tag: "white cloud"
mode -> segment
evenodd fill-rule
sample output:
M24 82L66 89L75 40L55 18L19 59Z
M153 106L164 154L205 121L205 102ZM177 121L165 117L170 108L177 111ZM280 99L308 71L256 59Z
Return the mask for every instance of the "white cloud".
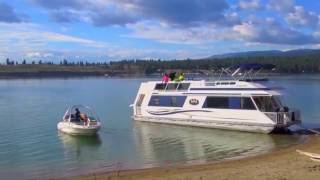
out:
M155 48L151 47L137 48L131 48L115 46L106 50L104 53L105 56L112 60L127 59L159 59L159 58L164 60L173 59L179 59L196 58L200 58L204 57L208 55L208 53L203 53L203 51L192 51L183 49L172 50L164 48Z
M149 39L157 41L166 43L183 44L197 44L206 43L214 40L218 40L227 39L229 35L225 32L229 30L227 29L217 28L216 25L208 25L199 27L189 28L174 28L170 27L165 24L160 24L148 23L144 22L126 26L130 29L134 31L129 36L129 37Z
M262 6L260 0L250 0L252 1L245 0L241 0L239 3L239 8L245 10L258 10L262 9Z
M265 19L261 19L257 21L249 22L242 23L241 25L237 25L233 27L233 31L236 32L234 36L239 38L246 42L255 42L267 44L291 45L298 46L316 44L320 42L320 38L312 34L306 34L302 32L287 27L277 22L272 18L267 18Z
M291 12L294 8L295 3L294 0L270 0L269 5L268 3L267 8L273 10L283 13Z
M156 59L160 58L164 59L196 57L190 52L182 49L180 50L169 50L165 48L135 48L119 46L84 38L48 31L42 28L40 25L27 23L19 24L0 24L0 61L5 61L5 58L9 57L10 59L21 60L24 58L28 60L48 60L58 62L63 59L74 60L104 61L109 60L129 59L142 58L140 59L151 58ZM71 43L71 46L65 47L65 45ZM59 44L55 46L56 42Z
M26 57L29 58L37 58L42 57L42 56L40 52L28 52L27 54L26 52Z
M24 55L28 58L32 58L30 59L35 58L47 58L54 57L54 54L50 53L42 52L28 52Z
M129 36L130 37L148 39L160 42L167 43L181 44L198 45L212 43L222 41L242 41L252 43L283 45L290 45L298 47L305 45L315 44L320 42L320 38L312 34L300 31L279 23L276 19L271 17L264 18L253 17L242 23L234 26L232 28L226 27L219 27L216 25L205 25L197 27L187 28L173 28L165 24L155 23L146 23L148 22L134 24L126 26L133 31Z
M41 32L40 34L44 40L48 41L47 42L51 41L62 42L66 42L77 43L88 46L97 47L105 47L106 45L105 43L99 42L92 40L81 38L73 36L61 34L60 33L48 32Z
M315 44L317 45L313 45L312 48L316 49L320 49L320 44Z
M100 42L84 38L53 32L43 29L40 25L28 23L10 24L0 23L0 51L4 54L8 56L15 57L38 57L40 56L45 57L49 57L49 48L52 52L56 49L62 51L69 48L64 48L60 46L55 45L55 43L60 43L76 45L77 47L96 48L104 48L108 46L108 43Z
M69 23L77 21L83 22L83 19L95 26L102 27L107 27L115 25L124 26L131 23L139 22L142 20L155 20L167 23L173 26L187 27L196 26L200 24L211 22L216 22L223 23L224 13L229 7L229 5L226 0L183 0L185 1L177 0L129 0L100 0L96 1L92 0L75 0L61 1L33 0L34 3L48 10L49 15L57 22L62 23Z
M257 28L252 24L248 23L242 23L244 24L234 26L233 29L233 31L240 35L243 39L250 39L258 34L259 34L259 32Z
M295 6L293 12L288 13L288 14L285 18L288 23L294 25L308 27L314 28L314 27L318 26L319 22L319 15L314 12L311 12L304 9L304 7L300 6Z
M75 36L58 33L49 31L44 29L40 26L35 24L24 23L14 24L8 24L0 23L0 40L7 41L12 41L12 40L20 42L23 41L27 41L31 43L32 46L34 42L35 43L40 43L59 42L63 42L76 43L82 45L94 47L102 47L106 46L106 43L104 43L84 38L77 37Z

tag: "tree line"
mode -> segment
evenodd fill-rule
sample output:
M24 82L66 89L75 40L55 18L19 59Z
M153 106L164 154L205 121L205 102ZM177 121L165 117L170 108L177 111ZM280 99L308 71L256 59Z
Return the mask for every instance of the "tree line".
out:
M238 66L238 65L246 63L252 63L273 64L277 66L275 72L284 73L320 73L320 54L306 54L308 55L290 56L267 56L245 57L236 57L217 59L213 58L199 59L171 60L163 60L157 59L141 60L137 59L133 60L109 61L101 62L77 61L69 61L64 59L58 63L48 62L40 60L36 61L38 62L33 61L29 64L39 64L69 66L95 66L102 67L114 70L119 70L125 72L131 73L148 74L159 73L164 72L170 70L179 70L191 72L198 72L205 71L216 72L222 69L222 68ZM20 63L6 59L6 65L15 65ZM28 64L24 59L20 64Z
M69 61L66 59L64 59L58 63L54 63L53 61L49 61L37 60L38 61L32 60L31 62L27 62L24 58L21 62L17 61L11 60L8 58L7 58L5 63L0 65L36 65L55 65L72 66L93 66L91 65L97 66L95 65L99 66L103 65L105 66L109 64L110 63L104 62L98 62L80 61Z
M194 72L205 70L212 72L218 72L223 68L240 66L238 65L249 63L272 64L276 65L275 72L282 73L320 73L320 55L316 54L309 54L311 55L293 56L269 56L247 57L237 57L218 59L211 58L201 59L194 59L162 61L163 60L137 60L113 62L110 64L115 64L120 67L129 66L136 66L143 70L145 74L150 74L158 72L162 72L173 69L180 70L185 70L189 71Z

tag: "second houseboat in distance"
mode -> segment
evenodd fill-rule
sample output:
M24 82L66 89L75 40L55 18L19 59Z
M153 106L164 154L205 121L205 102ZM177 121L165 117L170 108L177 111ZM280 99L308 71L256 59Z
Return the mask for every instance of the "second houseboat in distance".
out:
M252 132L269 133L277 129L283 129L293 124L297 124L301 123L300 112L284 106L280 100L281 93L262 84L260 81L265 79L255 79L251 76L262 70L274 67L270 65L249 64L239 66L233 73L228 69L222 69L232 77L221 81L221 75L219 80L214 81L194 80L178 82L172 82L164 83L160 81L155 81L143 82L140 86L137 96L133 105L133 116L134 120L141 121L182 125L243 131Z

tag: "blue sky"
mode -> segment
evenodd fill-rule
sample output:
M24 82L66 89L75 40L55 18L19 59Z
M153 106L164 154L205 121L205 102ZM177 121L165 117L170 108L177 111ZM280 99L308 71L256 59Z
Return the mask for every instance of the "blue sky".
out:
M4 1L0 0L0 61L4 61L7 57L17 60L27 59L28 61L41 59L59 61L64 58L78 60L85 60L99 61L129 59L147 59L152 58L159 59L180 59L205 57L217 54L244 51L277 49L284 50L303 48L320 48L320 0L314 0L182 0L23 0L16 0Z

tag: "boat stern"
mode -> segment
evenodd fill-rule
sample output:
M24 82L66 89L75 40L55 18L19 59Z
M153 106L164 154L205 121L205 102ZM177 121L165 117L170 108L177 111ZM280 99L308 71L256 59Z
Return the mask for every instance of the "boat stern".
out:
M274 127L279 128L286 128L292 125L297 124L301 124L301 115L300 111L295 109L296 110L294 110L287 112L265 112L265 116L266 115L277 125Z

